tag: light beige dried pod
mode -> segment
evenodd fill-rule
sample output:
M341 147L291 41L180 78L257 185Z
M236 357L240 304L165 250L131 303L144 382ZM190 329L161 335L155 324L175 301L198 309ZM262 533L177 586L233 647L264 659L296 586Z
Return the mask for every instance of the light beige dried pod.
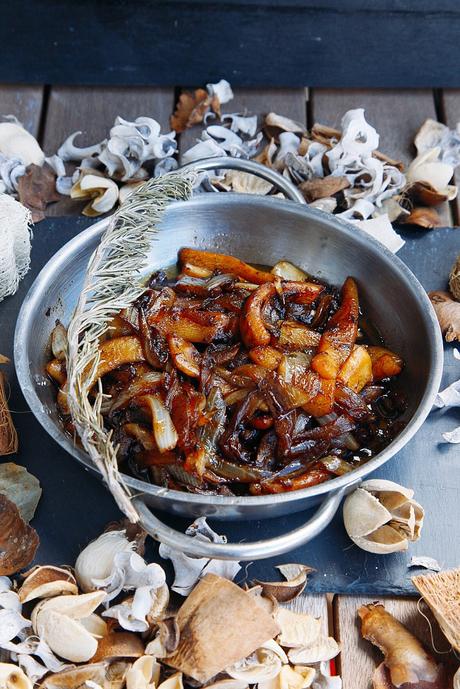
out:
M125 682L125 678L131 663L118 661L110 664L106 662L88 664L70 668L47 676L40 685L39 689L81 689L87 686L86 682L93 682L104 689L123 689Z
M103 591L90 592L92 593L76 595L64 595L46 599L38 603L32 612L31 621L35 632L40 636L40 624L39 619L44 611L55 611L71 619L78 620L89 617L104 600L107 594Z
M104 619L100 615L93 613L87 617L81 618L79 621L85 628L88 631L96 638L102 638L107 635L108 631L108 626Z
M84 215L91 217L95 217L108 212L115 206L118 201L119 193L118 185L112 180L99 174L95 174L94 170L89 171L81 171L79 178L72 187L70 195L72 199L92 199L82 211Z
M37 633L40 638L46 642L54 653L67 660L77 663L86 662L94 656L97 650L98 644L97 639L84 628L84 626L77 621L53 609L49 609L39 613L37 617Z
M173 675L164 681L159 685L157 689L183 689L183 676L181 672L178 672Z
M315 668L298 666L294 667L290 665L284 665L281 670L278 676L268 681L259 683L258 689L306 689L311 686L316 676L316 672Z
M424 517L424 510L413 498L414 491L391 481L379 479L372 479L364 482L346 498L343 509L343 515L345 528L351 540L364 550L379 554L383 554L406 550L410 541L419 540Z
M78 589L75 578L70 570L60 567L48 565L44 566L38 566L26 573L24 582L18 592L19 598L22 604L38 598L48 598L58 596L63 594L74 595L78 594Z
M159 681L161 666L151 655L144 655L137 659L129 669L126 676L126 689L155 689L155 688Z

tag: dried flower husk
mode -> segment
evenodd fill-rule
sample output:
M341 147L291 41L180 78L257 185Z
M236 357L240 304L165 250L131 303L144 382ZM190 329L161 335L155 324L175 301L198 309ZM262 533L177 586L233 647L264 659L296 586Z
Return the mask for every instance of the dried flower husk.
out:
M9 409L6 391L7 385L5 374L0 370L0 456L16 453L18 449L18 436L12 420L11 414ZM0 355L0 364L4 364L10 362L7 357Z
M36 531L23 520L16 505L4 495L0 493L0 575L9 575L14 574L30 564L34 557L39 544L39 539Z
M450 272L449 277L449 288L451 293L456 300L460 302L460 254L456 259L456 260Z
M460 302L454 300L449 293L441 291L433 291L428 293L429 297L438 319L441 330L447 342L460 341Z
M41 496L42 491L38 479L30 473L23 467L11 462L8 462L0 465L0 493L6 495L18 508L21 517L26 523L32 519Z
M0 662L0 687L3 689L33 689L33 684L21 668L11 663L6 663Z
M98 645L98 640L80 623L76 620L54 609L46 609L39 612L37 616L36 625L34 625L39 637L44 640L48 644L52 651L62 658L76 663L89 661L95 655ZM75 598L78 596L62 596L58 598ZM47 599L51 601L54 599Z
M423 597L435 616L445 636L456 650L460 652L460 599L459 595L460 587L460 568L432 574L412 576L412 582Z
M263 582L256 580L256 584L262 586L264 596L273 597L278 603L284 603L292 600L302 593L307 583L307 575L315 569L305 565L297 565L298 572L293 578L286 581L278 582Z
M177 622L180 632L179 646L174 654L164 661L168 664L201 682L205 682L226 668L251 654L268 639L272 639L278 633L279 628L270 614L265 611L245 592L232 582L212 574L207 574L196 586L178 611Z
M78 589L75 578L70 570L65 568L53 566L37 566L24 575L25 579L18 593L20 601L24 603L28 602L37 598L45 598L52 597L64 594L69 595L74 595L78 594Z
M408 549L409 541L415 541L419 539L424 517L424 509L412 499L413 491L390 481L378 479L372 479L362 483L360 487L354 491L346 498L343 509L343 515L345 528L351 540L364 550L375 553L384 554Z
M112 210L117 203L119 195L118 185L112 180L93 170L82 170L77 180L72 187L70 195L72 199L86 199L90 198L91 200L84 208L82 213L89 217L96 217Z
M264 645L257 649L250 655L238 661L225 669L226 673L234 679L251 684L257 684L271 680L278 676L282 668L282 660L279 654L273 649Z
M98 640L97 649L90 661L95 663L107 660L112 660L120 658L139 658L144 655L145 648L141 638L136 634L126 631L115 631L112 629L104 636Z

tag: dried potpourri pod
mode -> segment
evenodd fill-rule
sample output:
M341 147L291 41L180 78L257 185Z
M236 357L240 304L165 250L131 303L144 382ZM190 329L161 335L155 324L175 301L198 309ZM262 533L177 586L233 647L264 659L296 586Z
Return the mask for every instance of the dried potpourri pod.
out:
M39 539L36 531L22 519L17 506L4 495L0 493L0 575L10 575L16 573L31 563L34 557L39 544Z
M307 575L315 570L307 565L295 564L287 564L276 567L278 568L287 581L275 582L263 582L256 579L255 584L260 585L265 596L273 597L278 603L285 603L292 600L302 593L307 583Z
M67 595L74 595L78 594L78 589L75 578L71 571L67 568L52 566L37 566L24 575L25 579L18 592L19 600L23 603L39 598L48 598L64 594Z
M424 516L424 510L413 498L414 491L387 480L377 479L371 479L364 482L346 498L343 509L343 515L345 528L352 541L365 551L381 554L385 554L403 550L407 550L409 542L419 540Z

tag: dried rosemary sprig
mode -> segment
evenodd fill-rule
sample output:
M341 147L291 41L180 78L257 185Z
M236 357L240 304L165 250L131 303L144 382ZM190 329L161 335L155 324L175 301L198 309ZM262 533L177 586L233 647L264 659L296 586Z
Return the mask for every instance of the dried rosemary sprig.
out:
M111 318L122 309L128 307L142 292L144 288L141 280L142 270L158 226L168 205L175 200L186 200L191 197L196 174L190 171L179 171L149 180L132 193L114 215L98 247L90 259L82 292L68 329L68 402L72 419L83 446L102 475L120 508L132 522L138 521L138 515L131 502L131 494L118 469L117 460L117 449L112 440L112 432L105 429L101 413L102 393L101 384L94 402L89 397L99 359L99 342Z

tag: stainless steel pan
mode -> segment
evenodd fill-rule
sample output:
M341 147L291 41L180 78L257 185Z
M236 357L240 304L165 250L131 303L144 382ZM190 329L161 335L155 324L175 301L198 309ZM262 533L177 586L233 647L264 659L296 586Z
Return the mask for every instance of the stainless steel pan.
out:
M365 476L390 459L406 444L425 420L439 386L442 369L442 342L437 321L425 292L410 270L382 245L351 224L306 206L298 190L278 174L256 163L232 159L213 159L199 162L200 169L234 168L257 174L274 183L290 200L271 197L236 194L202 194L189 201L173 203L168 209L151 252L147 273L175 263L178 249L187 246L230 253L252 263L273 264L285 257L307 271L334 284L340 284L347 275L353 275L359 283L361 299L369 316L382 333L388 346L402 355L406 363L400 382L410 396L405 428L388 447L356 471L317 486L294 492L256 497L230 497L189 494L150 485L128 476L126 480L145 528L157 539L194 555L232 559L258 559L285 552L312 539L330 522L344 495ZM80 291L87 263L107 225L106 219L79 234L53 256L38 276L25 299L18 319L15 337L15 364L20 385L33 413L51 436L86 468L95 471L88 457L62 430L56 410L54 389L44 374L49 337L56 318L68 323ZM189 517L205 515L220 519L257 519L282 515L307 509L320 504L312 519L299 529L270 540L239 544L207 544L170 529L151 512L151 508Z

